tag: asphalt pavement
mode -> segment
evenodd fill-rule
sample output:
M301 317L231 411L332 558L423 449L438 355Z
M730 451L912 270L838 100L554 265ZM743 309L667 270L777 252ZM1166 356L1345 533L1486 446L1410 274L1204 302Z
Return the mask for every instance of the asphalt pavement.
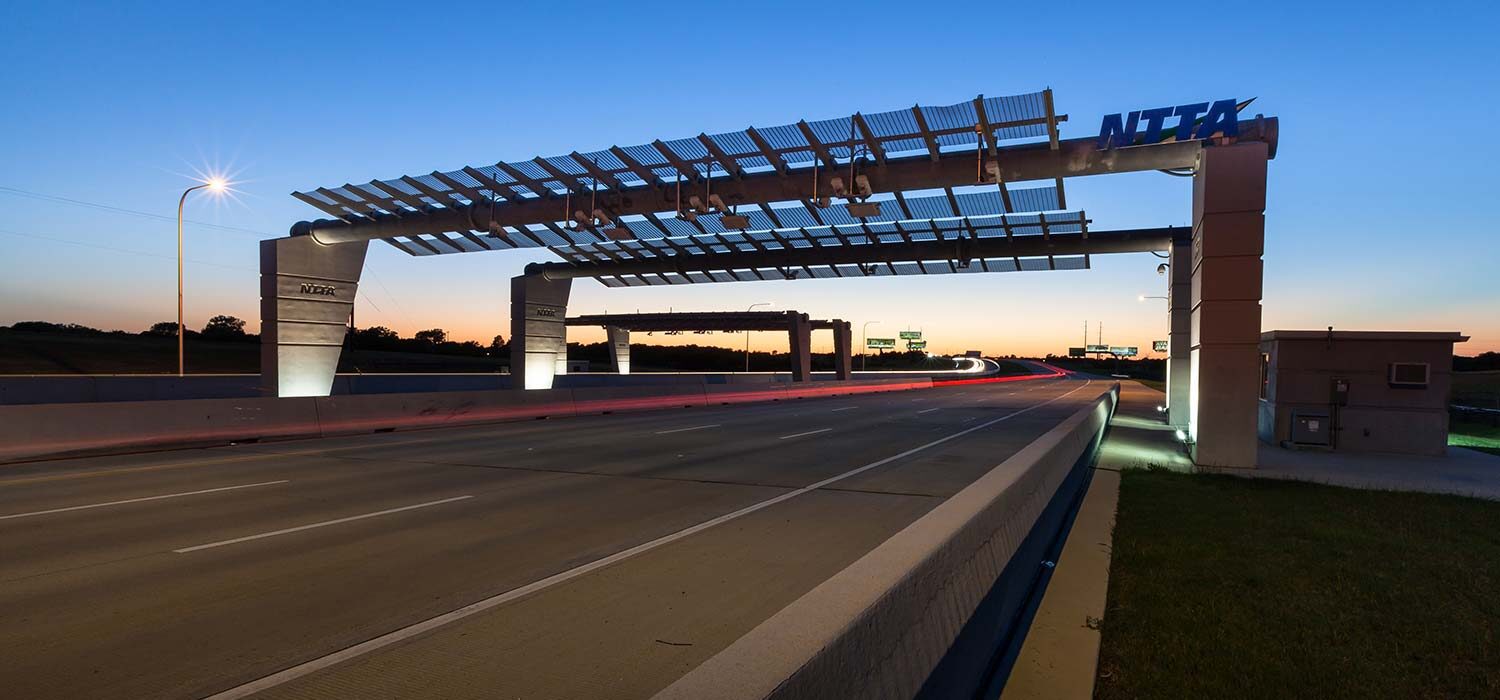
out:
M560 419L0 466L0 696L19 698L419 698L647 698L910 523L1104 391L1104 383L1065 378L722 407Z

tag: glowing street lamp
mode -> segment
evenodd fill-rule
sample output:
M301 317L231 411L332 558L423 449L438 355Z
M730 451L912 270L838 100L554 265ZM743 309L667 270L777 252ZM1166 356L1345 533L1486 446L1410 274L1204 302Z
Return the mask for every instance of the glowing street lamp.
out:
M184 296L183 273L183 212L187 195L196 190L205 189L214 194L221 194L228 189L229 183L220 177L213 177L198 185L191 187L184 191L179 201L177 220L177 286L178 308L178 377L184 376L185 359L184 350Z

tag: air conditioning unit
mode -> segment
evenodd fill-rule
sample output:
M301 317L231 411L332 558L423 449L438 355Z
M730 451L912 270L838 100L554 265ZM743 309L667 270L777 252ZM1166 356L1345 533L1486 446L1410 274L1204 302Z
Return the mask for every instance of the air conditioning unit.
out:
M1389 364L1388 384L1393 387L1425 388L1429 385L1430 377L1430 365L1426 363L1403 363L1399 362Z

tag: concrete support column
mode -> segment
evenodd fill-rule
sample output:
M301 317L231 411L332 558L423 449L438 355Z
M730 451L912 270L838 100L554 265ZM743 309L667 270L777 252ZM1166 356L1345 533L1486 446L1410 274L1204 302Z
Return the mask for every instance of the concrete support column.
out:
M524 390L551 389L555 374L566 374L567 353L566 342L566 310L572 279L550 280L538 275L522 275L513 278L511 286L511 385L513 389Z
M833 327L834 363L835 376L837 380L852 380L852 329L850 323L835 318L832 323Z
M324 245L307 235L260 241L261 386L263 395L281 397L328 396L331 392L367 249L368 241Z
M1268 154L1267 144L1256 142L1203 148L1194 179L1190 334L1191 392L1190 429L1195 463L1205 466L1252 468L1256 465L1259 381L1258 348L1260 332L1264 237L1264 216Z
M1169 311L1168 353L1166 382L1167 390L1168 424L1186 430L1190 424L1191 350L1192 275L1193 271L1192 246L1191 240L1173 244L1169 258Z
M789 353L791 360L792 382L806 382L811 380L811 356L810 352L811 332L811 325L809 317L805 314L794 312L788 312Z
M618 374L625 375L630 373L630 333L629 329L613 326L605 326L610 353L611 370Z

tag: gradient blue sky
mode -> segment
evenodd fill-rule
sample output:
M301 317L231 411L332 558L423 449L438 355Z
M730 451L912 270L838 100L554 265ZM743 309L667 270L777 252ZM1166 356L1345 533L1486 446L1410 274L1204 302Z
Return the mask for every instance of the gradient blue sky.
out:
M299 189L772 124L1054 88L1066 138L1096 134L1103 113L1224 98L1259 98L1251 110L1282 118L1280 151L1270 170L1263 328L1462 330L1474 337L1459 353L1500 350L1500 252L1493 218L1500 140L1492 136L1500 109L1495 8L1476 2L1388 10L1373 4L1273 3L858 3L654 4L355 3L39 3L11 1L0 12L0 322L39 319L135 330L175 315L173 222L61 201L65 198L169 217L195 171L231 171L238 183L234 200L192 199L188 211L188 226L189 324L223 312L258 319L256 241L320 213L286 194ZM872 337L920 326L938 351L1040 354L1081 342L1083 323L1103 321L1105 342L1146 346L1165 335L1164 302L1136 299L1166 292L1150 255L1096 256L1092 271L731 284L612 291L590 281L575 285L573 312L733 309L768 300L822 317L877 321ZM483 340L508 330L508 279L546 251L495 252L416 259L376 243L368 261L356 317L407 332L440 325L457 337ZM1098 228L1189 224L1189 181L1155 173L1069 180L1069 203L1086 209ZM757 348L783 348L785 339L766 333Z

